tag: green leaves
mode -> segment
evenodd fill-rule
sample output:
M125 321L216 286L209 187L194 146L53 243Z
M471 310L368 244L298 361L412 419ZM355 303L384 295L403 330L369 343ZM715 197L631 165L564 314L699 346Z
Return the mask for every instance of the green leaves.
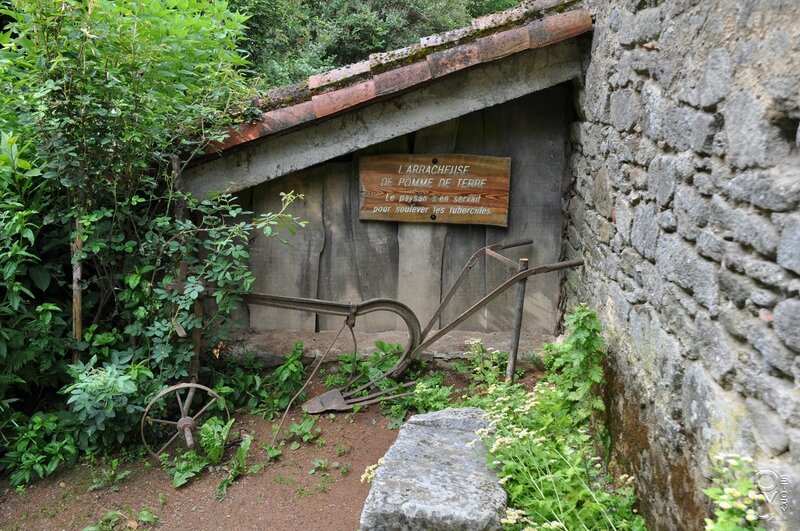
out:
M69 367L76 379L75 383L65 387L63 393L70 395L67 401L81 426L79 444L85 450L118 444L122 442L126 433L135 425L135 417L144 409L134 400L138 390L137 383L132 376L127 362L107 363L100 367L95 367L98 358L94 356L85 364L79 363ZM133 373L144 380L149 373L138 371Z
M192 449L176 457L173 463L170 464L168 454L162 454L160 458L163 466L173 478L173 487L177 489L188 483L191 478L199 474L208 465L208 461L206 457L199 454Z
M605 409L595 387L603 382L602 357L604 349L600 323L595 314L582 305L565 319L570 331L564 342L545 346L547 371L531 393L519 384L510 384L502 380L502 364L491 364L492 358L501 358L500 353L485 350L479 341L472 342L475 392L464 404L484 408L488 413L488 424L493 428L479 430L474 445L482 438L489 450L488 456L509 496L509 510L502 522L516 529L527 526L569 529L621 529L644 530L646 524L633 508L636 500L631 485L633 478L624 475L617 479L605 473L601 458L594 455L597 446L589 428L594 427L603 434L602 426L591 424L592 411Z
M72 434L73 428L72 418L66 413L57 414L51 413L35 413L26 424L17 425L10 450L0 460L0 465L12 471L10 479L12 486L30 482L35 477L43 478L52 474L61 463L74 464L78 454L75 440Z
M582 304L565 317L565 324L569 331L569 336L560 344L545 344L542 348L546 354L545 363L549 370L545 378L566 392L566 397L571 403L571 411L579 418L588 418L593 410L605 410L602 401L592 395L594 386L605 382L601 363L605 352L605 345L602 335L602 327L595 313Z
M230 430L233 424L235 419L231 419L225 424L217 417L212 417L202 425L200 432L200 441L208 459L211 464L218 464L220 461L224 452Z

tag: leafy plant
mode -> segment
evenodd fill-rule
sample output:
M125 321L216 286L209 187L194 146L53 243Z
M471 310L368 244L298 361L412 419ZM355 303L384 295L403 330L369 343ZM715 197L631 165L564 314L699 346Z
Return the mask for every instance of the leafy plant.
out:
M312 461L312 467L309 471L309 475L314 475L320 472L326 472L329 468L329 463L327 459L317 458Z
M136 403L137 385L138 380L152 377L152 373L145 367L128 365L133 354L129 352L118 356L116 352L110 363L104 363L102 367L95 367L98 358L94 355L86 364L79 362L69 368L76 382L64 388L64 393L69 394L68 402L81 426L79 437L80 446L85 450L94 447L109 447L124 440L125 434L135 426L134 418L143 410L142 406Z
M548 371L545 378L567 393L566 399L571 403L571 410L579 416L588 417L592 410L604 411L604 405L601 399L592 393L594 387L604 381L601 362L605 352L605 343L602 337L602 327L595 313L583 304L565 317L565 326L570 332L566 340L559 344L549 344L542 346L546 353L545 362Z
M221 395L232 402L235 407L245 408L253 414L258 414L267 419L273 419L284 410L293 396L302 385L306 368L302 365L303 343L299 341L295 343L291 353L287 354L283 364L279 366L269 375L264 375L265 369L253 355L246 356L243 364L238 364L234 361L223 362L220 372L216 374L214 389Z
M389 370L394 366L403 350L402 345L386 343L379 340L374 343L376 351L366 360L357 354L341 354L339 361L339 370L335 379L331 379L331 384L341 381L342 385L352 380L351 387L357 387L376 379ZM383 390L398 385L393 379L383 379L376 385Z
M170 460L169 454L164 453L159 456L162 468L173 478L173 487L177 489L188 483L191 478L199 474L209 463L207 458L193 450L190 450L176 456L174 460Z
M529 526L533 528L592 529L645 529L644 521L636 512L631 477L625 476L615 479L603 471L602 459L594 455L595 448L588 419L594 398L592 394L597 378L596 370L599 365L600 328L593 313L581 306L568 319L572 333L558 349L559 359L550 363L542 381L529 393L522 385L505 383L503 366L497 365L492 375L487 366L474 373L477 383L464 405L480 407L487 411L491 428L479 429L471 446L483 440L489 450L488 460L496 470L508 495L509 510L501 522L514 529Z
M130 470L119 471L120 461L118 458L114 458L109 461L108 466L104 466L100 468L99 475L94 468L92 474L93 477L92 482L87 489L87 492L109 487L114 491L118 490L117 484L132 474Z
M83 531L113 531L121 519L126 519L126 528L131 529L135 529L141 525L152 525L158 522L159 518L148 509L142 509L135 517L129 508L127 517L122 511L115 510L106 512L97 524L84 528Z
M222 459L230 430L235 420L232 417L227 423L223 423L218 417L212 417L203 424L200 430L200 442L208 460L212 464L218 464Z
M737 531L742 530L765 529L760 524L759 507L765 500L765 496L760 492L755 480L755 471L752 465L752 459L746 456L741 456L737 454L720 454L713 457L715 475L712 479L713 487L707 488L702 491L714 502L714 519L705 519L707 531Z
M318 26L316 34L327 40L324 54L331 56L336 64L347 64L366 59L370 53L387 51L417 42L421 37L465 25L470 21L466 1L424 0L407 0L402 2L371 0L359 2L351 0L335 0L330 2L309 4Z
M302 443L309 443L318 437L321 433L321 428L314 428L315 421L314 418L305 414L300 423L294 422L289 426L287 430L290 436L295 438Z
M350 453L351 449L350 447L344 444L340 443L336 447L335 451L337 456L340 457L346 456Z
M38 162L27 158L35 155L29 139L25 144L18 134L0 131L0 272L0 381L0 401L6 397L10 388L20 388L29 392L39 385L53 384L62 378L66 342L62 336L66 326L64 315L59 306L50 301L36 301L36 297L42 297L51 287L56 268L48 266L41 256L41 249L37 248L37 237L42 230L54 221L51 211L51 201L45 192ZM0 127L4 126L0 110Z
M222 459L230 430L235 419L230 419L226 424L217 417L210 417L201 427L199 433L200 445L204 453L202 454L195 450L190 450L178 455L172 461L167 453L161 454L160 458L162 467L173 477L173 487L179 488L189 482L191 478L201 473L207 466L220 463Z
M390 429L397 429L401 426L409 413L424 413L441 410L451 406L452 386L443 386L444 373L434 373L418 380L412 393L408 396L384 401L382 409L385 415L389 420L388 425Z
M74 464L77 459L78 453L74 432L74 421L68 413L35 413L28 422L17 427L11 441L10 450L2 458L2 465L11 471L10 482L13 487L30 482L34 477L43 478L50 475L63 463Z
M467 341L468 349L467 359L469 364L468 370L474 383L483 384L490 384L502 381L505 377L505 369L508 359L508 353L491 348L486 349L480 339Z
M237 450L229 468L228 475L219 485L215 496L220 499L224 498L227 494L227 490L231 486L233 482L247 471L246 463L247 457L252 440L251 436L245 436L242 440L240 445Z
M279 447L271 445L264 445L263 448L267 455L268 460L273 461L278 459L282 455L282 451Z

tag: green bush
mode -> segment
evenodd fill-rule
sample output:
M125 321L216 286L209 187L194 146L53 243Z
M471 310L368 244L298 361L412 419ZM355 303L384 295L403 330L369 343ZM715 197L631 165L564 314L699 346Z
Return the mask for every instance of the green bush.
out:
M193 352L192 331L200 328L205 344L215 345L229 335L232 311L252 285L247 244L254 230L271 236L294 231L304 224L282 211L255 218L226 193L200 201L184 196L179 190L179 174L190 158L212 140L222 139L225 124L238 120L253 92L240 70L247 64L238 51L246 16L229 10L226 2L156 0L145 2L58 0L10 0L6 14L12 21L0 38L0 131L13 131L0 137L0 338L0 396L46 395L63 386L80 426L80 447L99 451L124 441L148 396L169 382L187 377ZM69 327L73 285L82 293L83 338L72 337ZM205 294L213 299L215 310L202 321L193 315L196 300ZM73 351L92 361L66 369L67 360ZM283 197L283 209L299 196L290 192ZM181 285L175 283L183 266L186 271Z
M75 429L74 420L69 413L35 413L26 424L19 425L13 434L9 450L0 460L2 467L11 471L10 482L14 486L30 482L34 477L43 478L50 475L63 463L74 464L79 456L75 439L73 435Z
M299 341L294 344L293 351L285 357L284 363L279 366L269 375L265 375L265 369L252 355L246 356L243 365L235 360L223 360L221 371L214 376L214 390L229 401L236 408L244 408L254 414L258 414L268 419L274 418L282 413L304 382L305 370L301 360L304 352L303 343Z
M144 408L139 402L144 394L138 387L152 378L152 373L144 364L130 365L132 352L123 357L114 356L110 362L97 367L97 357L93 356L86 364L80 363L70 366L70 371L76 382L64 388L64 393L69 395L68 402L80 426L78 438L79 446L86 451L99 448L110 448L123 442L127 433L135 429L140 415Z
M480 407L487 411L491 428L479 430L473 444L483 439L489 450L488 460L496 470L508 495L510 509L501 521L512 530L524 527L570 529L645 529L644 521L636 512L632 478L625 475L615 478L605 472L601 458L595 455L595 437L592 432L592 412L602 407L595 395L596 385L603 382L601 363L604 348L599 320L591 310L582 305L565 319L571 333L563 343L545 347L550 356L543 378L530 393L520 384L510 384L502 380L503 366L497 365L495 377L488 376L486 368L476 373L479 383L464 405Z

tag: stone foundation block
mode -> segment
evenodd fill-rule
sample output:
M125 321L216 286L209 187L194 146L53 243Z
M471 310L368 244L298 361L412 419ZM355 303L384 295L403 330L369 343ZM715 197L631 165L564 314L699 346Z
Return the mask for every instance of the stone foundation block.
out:
M469 443L477 438L475 431L486 426L482 410L475 408L450 409L411 417L401 429L396 441L388 451L376 473L359 522L363 531L415 530L442 531L473 531L501 529L500 518L505 514L506 495L486 460L486 450L480 442L469 447Z

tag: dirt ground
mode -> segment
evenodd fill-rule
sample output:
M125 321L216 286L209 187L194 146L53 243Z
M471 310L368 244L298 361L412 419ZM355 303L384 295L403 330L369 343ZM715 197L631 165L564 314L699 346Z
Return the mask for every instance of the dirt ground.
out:
M106 512L117 510L134 517L143 509L148 509L159 518L155 529L230 529L351 531L358 529L360 514L370 486L359 482L364 469L384 455L397 436L397 430L388 430L387 421L374 405L365 411L350 415L342 414L318 416L316 426L322 428L323 446L313 443L292 451L285 445L280 461L271 463L260 472L243 476L230 487L227 498L219 502L214 495L218 484L226 475L225 471L206 472L179 490L172 488L171 478L154 461L140 457L120 466L120 470L130 470L132 474L115 485L117 492L109 488L86 492L93 479L93 467L85 462L28 486L20 496L4 482L0 486L0 530L74 530L97 524ZM247 465L267 462L267 457L261 446L271 441L271 423L253 415L237 414L232 434L242 429L254 437ZM327 475L320 471L310 474L315 459L327 459L329 464ZM287 417L286 426L301 416L297 408ZM115 529L125 529L126 521L121 520ZM330 467L335 460L339 463L338 469ZM135 528L135 523L131 521L128 528Z
M100 466L81 463L73 468L63 470L44 480L31 483L20 496L4 481L0 482L0 530L80 530L97 523L108 511L119 511L133 519L121 519L114 529L136 529L135 516L145 508L158 517L158 522L148 528L165 529L303 531L353 531L358 529L360 516L370 486L359 482L364 469L382 457L397 437L397 430L389 430L387 419L382 416L376 404L354 414L317 415L315 427L321 427L324 445L312 443L293 451L286 445L279 461L270 463L258 473L244 475L229 488L227 497L221 501L215 498L216 487L227 474L224 470L205 471L181 489L173 489L172 479L153 459L142 457L133 458L121 465L119 471L130 470L131 474L113 486L89 492L88 488L99 474ZM261 447L272 440L272 423L257 416L238 413L231 433L244 432L254 437L247 464L268 463L267 454ZM444 385L455 385L454 398L469 384L467 375L447 371ZM540 376L540 370L523 363L526 373L521 383L531 389ZM327 474L320 471L310 474L315 459L327 459L329 466ZM310 386L308 396L315 396L324 390L317 376ZM289 413L285 426L301 417L299 405ZM340 464L336 469L332 467L334 460ZM235 451L229 448L226 459Z

